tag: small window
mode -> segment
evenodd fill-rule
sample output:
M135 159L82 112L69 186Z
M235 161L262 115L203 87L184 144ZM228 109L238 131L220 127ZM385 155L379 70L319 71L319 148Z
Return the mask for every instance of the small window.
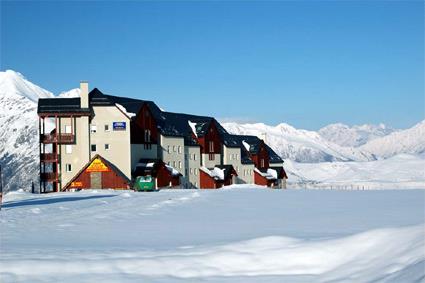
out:
M176 161L173 161L173 167L176 168Z
M69 134L70 132L71 134L71 125L66 125L65 128L65 133Z
M182 163L183 162L179 161L179 169L183 168L182 167Z
M96 151L96 144L92 144L91 147L91 151L94 152Z
M109 132L110 131L109 124L105 124L104 126L104 130L105 132Z
M97 131L97 126L95 125L91 125L91 133L96 133Z
M264 168L265 167L265 163L264 159L261 159L261 167Z
M71 164L66 164L65 168L66 166L66 172L71 172L72 171L72 167Z
M193 154L193 160L196 160L196 154Z
M167 146L167 152L170 153L170 146Z
M65 148L67 154L71 154L72 152L72 145L66 145Z
M238 160L238 154L235 154L235 159Z
M214 142L213 141L209 141L209 150L212 154L214 151Z
M173 152L176 152L176 146L173 146Z
M193 175L193 170L194 169L190 168L190 175Z
M182 153L182 149L181 146L178 146L178 153L181 154Z
M198 171L196 170L194 170L194 175L198 175Z
M109 150L110 149L110 145L109 144L105 144L104 146L105 150Z

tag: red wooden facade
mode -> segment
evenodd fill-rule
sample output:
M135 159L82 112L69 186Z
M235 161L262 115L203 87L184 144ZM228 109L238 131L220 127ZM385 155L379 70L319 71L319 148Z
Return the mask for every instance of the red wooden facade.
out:
M145 103L140 110L135 119L132 123L131 128L131 142L141 144L158 144L158 131L157 127L156 122L147 104Z
M220 154L222 146L221 145L221 139L216 125L214 121L212 121L209 126L207 132L204 136L198 138L198 143L200 144L201 152L201 153L206 154ZM212 148L210 145L212 141Z
M130 182L121 171L99 155L95 155L85 167L79 172L76 175L64 188L64 190L75 189L130 189ZM100 182L98 181L93 185L94 174L100 174ZM96 166L93 165L96 163Z
M270 180L260 174L255 170L254 171L254 183L258 185L265 186L266 186L270 187L272 183L276 182L274 180Z
M233 183L233 176L237 176L236 172L233 168L231 174L226 174L225 176L225 180L217 180L212 177L207 173L202 170L198 170L200 171L200 188L203 189L218 189L224 186L232 185Z
M252 154L251 157L252 161L254 162L255 166L256 167L260 169L264 169L269 167L269 155L267 150L264 144L264 142L262 139L259 146L259 150L257 154Z

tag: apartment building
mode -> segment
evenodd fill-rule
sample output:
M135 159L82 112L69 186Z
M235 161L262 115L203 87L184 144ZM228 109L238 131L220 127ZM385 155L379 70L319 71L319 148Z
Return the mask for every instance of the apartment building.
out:
M40 137L40 187L42 192L75 189L100 188L128 189L131 185L131 180L141 175L154 175L157 187L219 188L225 185L254 183L266 186L284 187L286 176L283 166L283 160L258 137L230 135L213 117L193 115L163 111L152 101L135 99L104 94L96 88L89 92L88 83L83 81L80 85L81 91L81 98L64 98L40 99L38 106Z

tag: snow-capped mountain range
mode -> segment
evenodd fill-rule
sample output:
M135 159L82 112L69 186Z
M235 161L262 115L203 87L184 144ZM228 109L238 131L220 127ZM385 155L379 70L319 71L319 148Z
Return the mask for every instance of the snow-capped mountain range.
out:
M253 124L221 123L230 133L256 135L263 139L280 155L285 159L290 176L296 176L300 181L307 178L295 168L298 163L338 162L363 162L386 158L405 153L424 157L425 147L425 120L409 129L403 130L397 130L381 125L367 125L350 127L342 124L334 124L323 128L316 132L298 129L283 123L276 126L270 126L260 123ZM5 190L14 190L24 187L31 187L31 183L38 184L38 162L39 158L37 102L39 98L49 98L56 97L50 92L30 82L21 74L11 70L0 72L0 163L2 167ZM79 89L72 90L60 93L58 97L79 97Z

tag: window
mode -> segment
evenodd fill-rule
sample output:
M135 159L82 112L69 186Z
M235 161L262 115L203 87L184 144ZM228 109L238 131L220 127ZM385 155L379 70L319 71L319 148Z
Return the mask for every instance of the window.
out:
M238 154L235 154L235 157L237 161L238 159Z
M189 154L189 159L192 160L192 154Z
M195 168L194 173L195 176L198 175L198 172Z
M91 125L91 133L96 133L97 131L97 126L95 125Z
M178 146L178 153L181 154L182 153L182 149L181 146Z
M92 144L91 147L91 151L94 152L96 151L96 144Z
M214 142L213 141L209 141L209 152L214 152Z
M167 146L167 152L170 153L170 146Z
M105 132L109 132L110 131L109 124L105 124L104 126L104 130Z
M194 174L193 173L193 169L191 167L190 169L190 175Z
M109 144L105 144L104 146L105 150L109 150L110 148Z
M65 169L66 167L66 172L71 172L72 171L72 167L71 164L66 164Z
M261 159L261 167L264 168L265 166L265 164L264 159Z
M250 174L252 177L253 171L253 170L250 170Z
M215 160L215 154L214 153L210 153L209 156L209 160Z
M144 144L144 149L149 150L153 149L152 148L152 144Z
M193 160L196 160L196 154L193 154Z
M65 133L69 134L70 132L71 134L71 125L65 125Z
M176 161L173 161L173 167L176 168Z
M174 144L173 148L173 152L176 152L176 146Z
M182 167L182 163L183 162L179 161L179 169L183 168Z
M66 145L65 148L65 150L67 154L71 154L72 152L72 145Z
M151 140L151 131L147 129L144 131L144 138L145 142L150 142Z

